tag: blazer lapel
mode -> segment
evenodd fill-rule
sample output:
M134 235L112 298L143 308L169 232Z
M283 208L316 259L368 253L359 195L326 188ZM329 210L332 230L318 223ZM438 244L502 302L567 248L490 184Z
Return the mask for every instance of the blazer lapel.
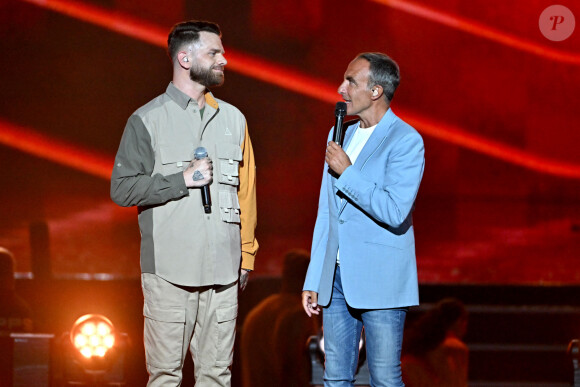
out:
M394 114L390 108L389 108L367 141L353 166L362 171L365 165L368 160L382 143L385 141L390 131L391 126L396 116ZM335 192L335 197L337 200L337 204L339 208L339 216L349 202L343 199L342 204L340 198L336 193L337 191L333 184L333 188ZM358 125L357 125L349 132L345 133L345 144L344 149L348 146L347 135L349 143L354 132Z
M388 135L392 124L395 118L395 116L391 109L388 110L380 121L360 153L354 165L357 169L362 170L364 166L368 160L376 150L384 141Z

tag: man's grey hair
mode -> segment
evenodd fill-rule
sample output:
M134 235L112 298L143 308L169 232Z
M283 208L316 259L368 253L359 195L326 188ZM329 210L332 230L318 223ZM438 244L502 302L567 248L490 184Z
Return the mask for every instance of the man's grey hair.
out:
M395 61L385 54L376 52L369 52L365 53L362 53L357 56L357 59L364 59L368 61L370 65L370 68L368 84L369 89L376 85L380 85L383 89L385 98L390 102L391 101L400 82L400 76L399 67Z

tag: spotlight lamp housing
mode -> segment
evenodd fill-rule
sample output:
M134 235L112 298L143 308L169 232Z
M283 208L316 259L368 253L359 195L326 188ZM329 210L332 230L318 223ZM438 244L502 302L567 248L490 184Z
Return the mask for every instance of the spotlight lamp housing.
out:
M73 346L81 357L87 360L99 361L99 359L104 359L107 354L112 350L116 342L116 333L113 325L111 321L103 315L95 314L87 314L76 320L70 332L70 340Z
M57 343L55 350L56 355L53 362L52 377L53 382L51 386L57 387L80 386L127 386L126 373L126 360L130 345L128 335L118 330L108 318L100 314L86 314L76 320L69 331L63 333Z

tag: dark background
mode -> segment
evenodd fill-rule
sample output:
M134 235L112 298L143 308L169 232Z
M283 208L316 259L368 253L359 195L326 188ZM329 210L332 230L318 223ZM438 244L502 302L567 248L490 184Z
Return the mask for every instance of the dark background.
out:
M36 331L62 334L81 313L102 312L133 339L131 363L135 385L141 385L145 376L140 333L142 300L139 287L139 238L136 210L119 208L109 200L109 175L125 122L133 111L164 91L171 78L171 66L164 49L166 35L175 22L195 18L215 21L221 25L228 63L225 86L213 90L216 96L238 106L248 120L258 166L258 239L260 243L255 272L240 305L239 326L248 310L265 296L277 290L283 252L296 247L309 249L316 212L327 133L333 123L334 102L341 99L335 91L350 60L361 51L382 51L393 57L401 67L402 81L393 103L393 111L416 127L425 139L426 167L414 214L422 302L428 305L449 294L463 299L470 309L471 380L567 380L570 373L564 350L569 339L579 336L578 286L580 282L580 108L580 29L563 42L548 41L538 29L539 14L553 2L536 0L492 0L390 1L296 0L291 2L258 0L187 1L85 0L81 3L25 0L3 0L0 5L0 244L15 253L19 291L35 311ZM46 257L54 279L29 279L37 264ZM578 1L559 1L579 17ZM489 30L499 32L500 41L480 36ZM530 51L508 44L510 39L528 44ZM44 250L32 241L43 240L42 229L48 231ZM553 53L568 53L570 60L559 60ZM468 20L464 29L449 25Z

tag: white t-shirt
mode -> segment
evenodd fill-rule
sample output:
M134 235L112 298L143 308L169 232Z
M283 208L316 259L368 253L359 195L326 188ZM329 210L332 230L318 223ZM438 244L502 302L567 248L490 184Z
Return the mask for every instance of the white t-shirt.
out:
M353 165L356 161L363 148L375 129L377 125L372 126L367 128L361 128L359 124L353 135L351 140L348 145L345 149L345 152L349 157ZM337 254L337 264L340 264L339 255L339 251ZM341 199L341 202L345 199Z
M345 152L349 157L353 165L363 148L375 129L377 125L375 125L370 127L366 128L357 127L354 134L345 151Z

